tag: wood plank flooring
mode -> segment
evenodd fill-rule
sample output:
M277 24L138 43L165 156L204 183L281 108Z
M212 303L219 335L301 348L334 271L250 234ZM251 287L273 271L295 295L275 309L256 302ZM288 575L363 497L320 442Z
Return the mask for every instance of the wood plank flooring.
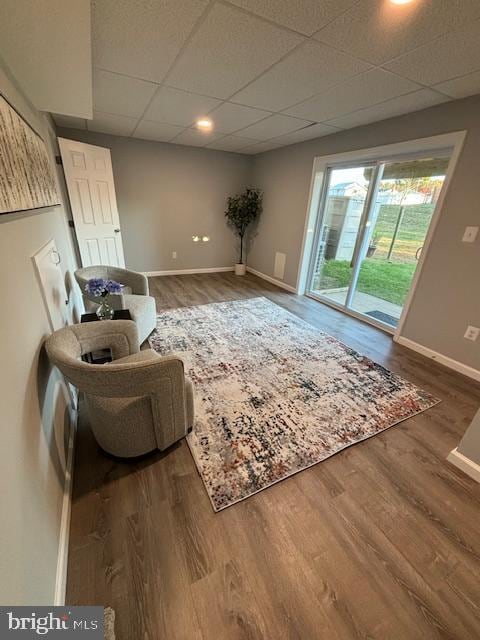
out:
M480 639L480 486L445 461L448 452L457 445L480 403L480 385L392 342L389 335L312 300L290 294L251 275L238 279L231 273L153 278L150 282L159 310L263 295L443 399L439 405L215 515L185 442L132 463L117 461L98 450L86 421L82 422L77 443L68 571L67 602L71 604L101 604L115 608L117 640L329 640L376 639L381 640Z

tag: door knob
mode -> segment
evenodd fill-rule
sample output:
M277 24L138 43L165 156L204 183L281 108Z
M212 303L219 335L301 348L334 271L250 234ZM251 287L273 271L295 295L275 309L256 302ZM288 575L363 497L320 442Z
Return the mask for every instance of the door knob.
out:
M115 228L117 229L114 229L115 234L116 233L120 233L120 229L119 228Z

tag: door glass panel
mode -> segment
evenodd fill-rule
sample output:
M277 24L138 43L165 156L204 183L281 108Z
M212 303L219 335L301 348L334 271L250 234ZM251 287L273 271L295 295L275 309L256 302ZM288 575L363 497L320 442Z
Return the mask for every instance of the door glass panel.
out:
M327 187L318 235L312 270L311 291L331 301L342 305L346 302L348 290L352 277L354 255L373 168L364 166L355 166L348 168L333 168L329 170Z
M358 255L359 273L349 307L393 327L397 325L416 270L428 230L445 177L449 158L432 158L419 160L387 163L383 167L383 174L369 213L365 237Z

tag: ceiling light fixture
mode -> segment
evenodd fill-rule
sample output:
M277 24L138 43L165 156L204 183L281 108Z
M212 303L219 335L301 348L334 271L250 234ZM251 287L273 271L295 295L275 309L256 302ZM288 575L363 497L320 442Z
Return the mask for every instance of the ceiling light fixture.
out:
M203 131L209 131L213 128L213 124L211 120L207 118L202 118L198 120L197 119L196 124L197 128Z
M414 0L390 0L392 4L401 5L410 3Z

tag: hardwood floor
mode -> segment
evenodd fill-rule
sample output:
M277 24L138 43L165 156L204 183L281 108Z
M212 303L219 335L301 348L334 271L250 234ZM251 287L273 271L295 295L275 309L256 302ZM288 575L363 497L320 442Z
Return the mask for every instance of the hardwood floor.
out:
M228 273L150 279L159 310L263 295L443 399L439 405L215 515L185 442L135 462L119 462L99 451L85 421L81 426L77 443L68 571L67 600L68 604L101 604L115 608L117 640L258 640L325 640L376 639L381 640L476 639L480 638L480 486L445 461L448 452L457 445L480 403L480 385L392 342L389 335L312 300L289 294L249 274L243 279Z

